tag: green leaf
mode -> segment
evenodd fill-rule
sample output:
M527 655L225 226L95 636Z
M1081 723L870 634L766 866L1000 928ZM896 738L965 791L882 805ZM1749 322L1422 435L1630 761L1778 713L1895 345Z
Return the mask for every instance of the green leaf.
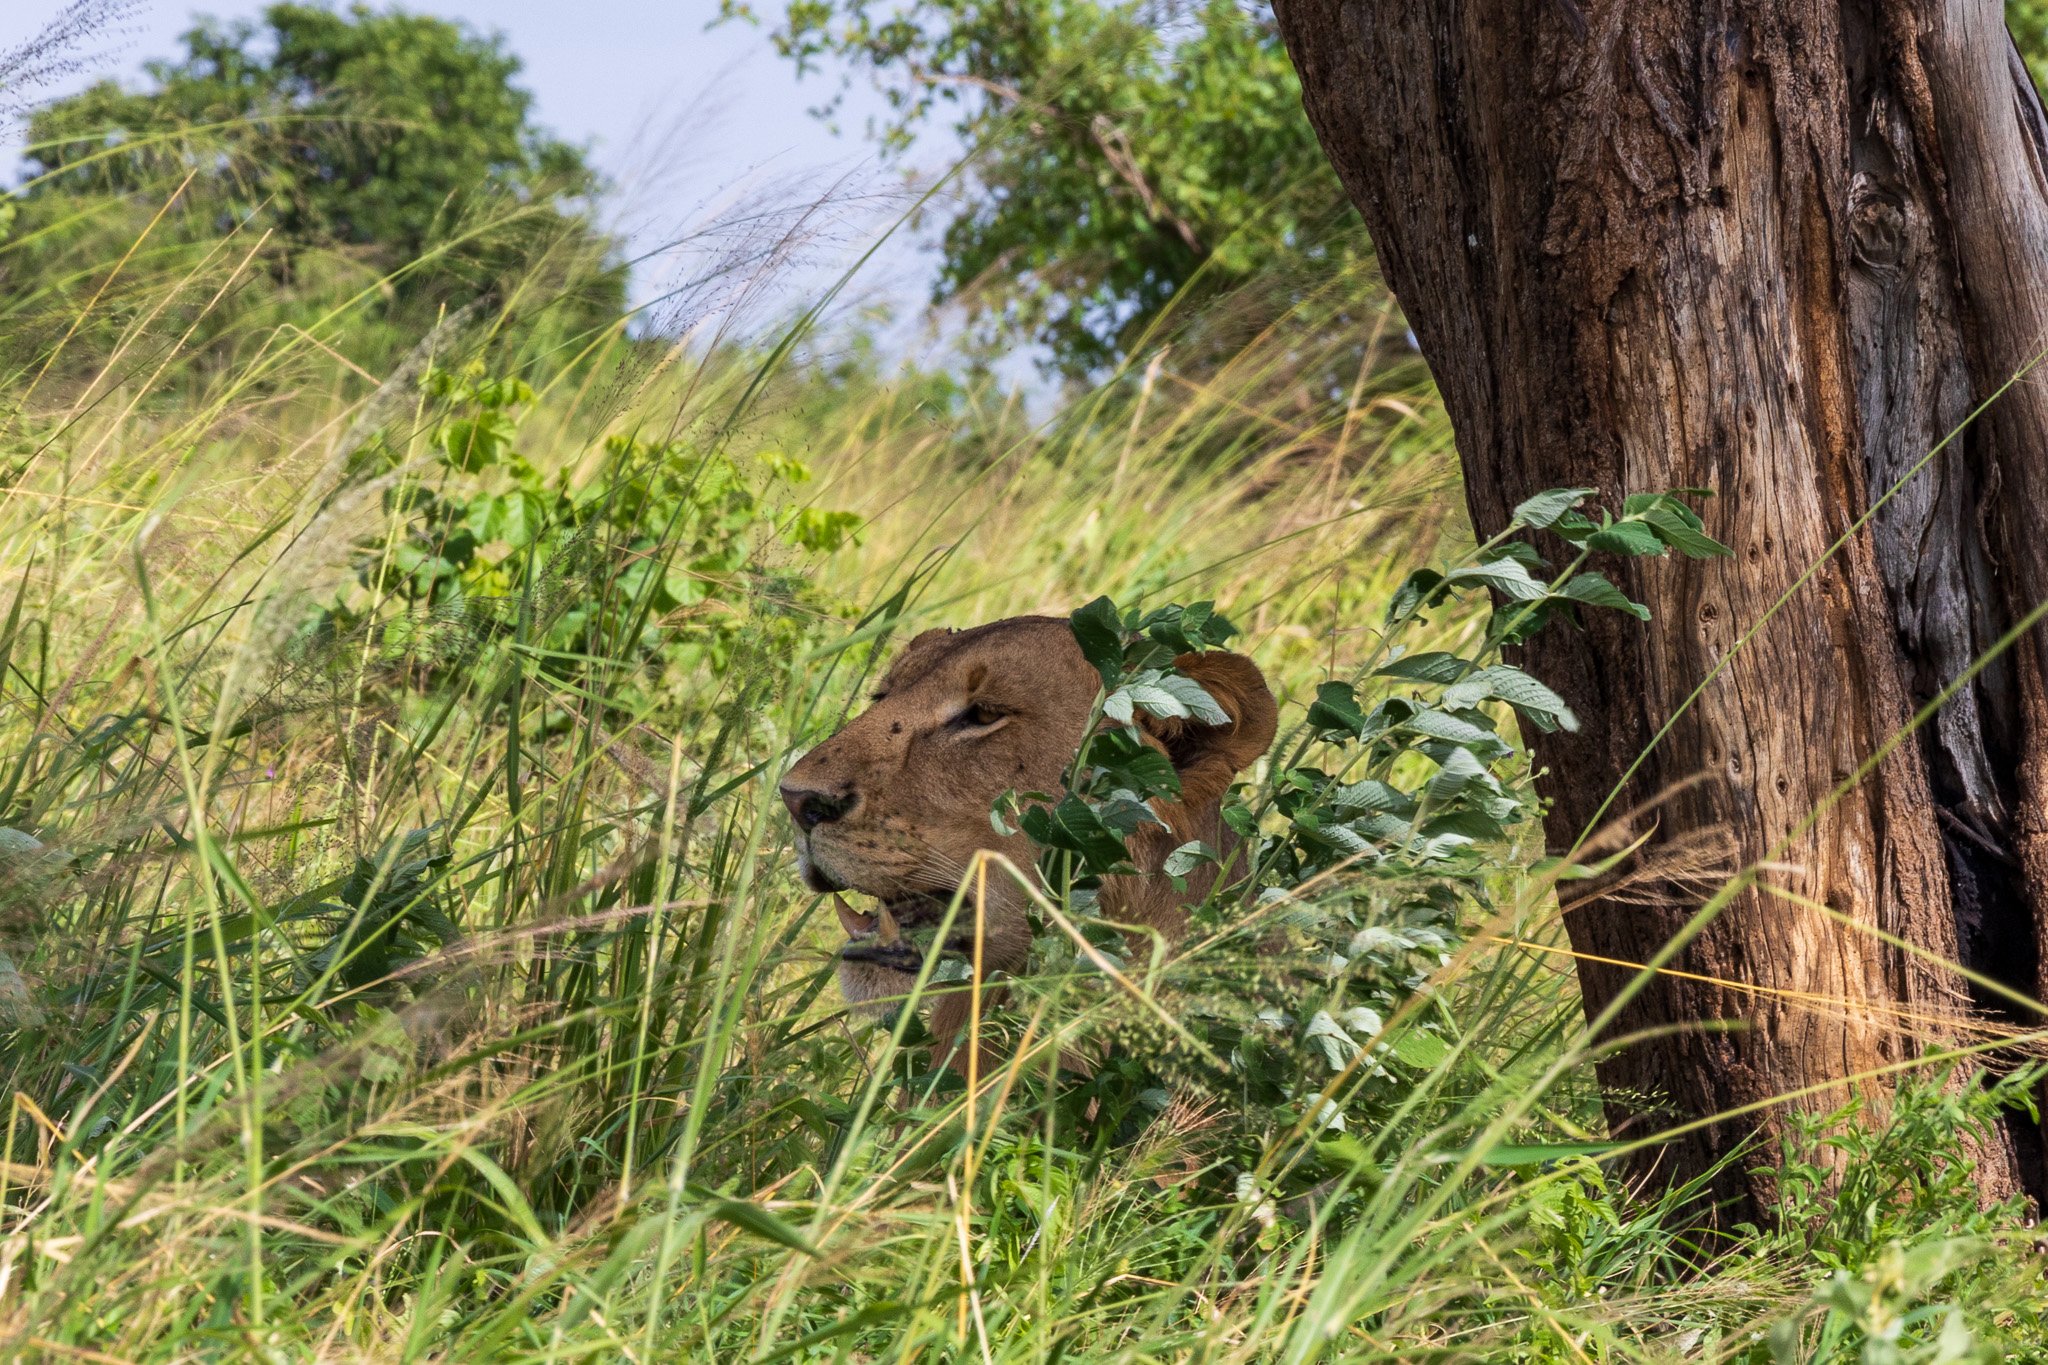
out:
M448 422L440 435L446 463L465 472L477 472L496 463L508 445L514 430L512 420L500 411L487 411L473 419L459 419Z
M1546 566L1543 557L1534 545L1521 541L1507 541L1495 547L1495 554L1519 562L1534 574Z
M1199 652L1221 645L1239 632L1234 624L1215 611L1212 600L1183 605L1169 605L1150 612L1137 623L1136 629L1177 654Z
M1146 800L1126 790L1118 790L1090 803L1104 827L1120 838L1126 838L1146 824L1164 824Z
M1334 834L1338 829L1355 834L1362 840L1367 838L1385 841L1396 841L1405 839L1411 831L1408 820L1401 815L1393 812L1378 812L1365 817L1347 822L1341 826L1329 826L1327 832Z
M766 1240L813 1258L820 1255L818 1250L794 1228L773 1213L749 1201L722 1197L712 1203L709 1210L711 1216L731 1224Z
M1018 823L1024 796L1013 789L1004 792L991 804L990 821L992 829L1000 836L1007 838L1017 834L1021 827Z
M1122 724L1133 724L1135 710L1141 709L1152 716L1163 719L1193 719L1205 725L1228 725L1229 717L1199 684L1181 675L1148 670L1133 677L1109 696L1104 705L1105 716Z
M1164 673L1146 676L1143 681L1134 679L1130 687L1137 704L1152 714L1163 717L1188 717L1210 726L1228 725L1231 719L1198 682L1181 674Z
M1097 780L1090 784L1091 790L1125 788L1142 797L1157 795L1178 796L1180 788L1179 777L1168 755L1124 730L1105 730L1094 737L1089 746L1087 762L1097 775Z
M1443 695L1444 706L1456 709L1470 706L1489 697L1503 701L1523 712L1552 719L1565 729L1575 731L1578 726L1576 717L1561 697L1543 683L1518 668L1502 664L1488 667L1447 689Z
M1306 720L1310 727L1324 734L1341 733L1355 738L1363 732L1366 719L1350 684L1339 681L1328 681L1319 685L1316 699L1308 709Z
M1391 661L1376 671L1374 676L1395 678L1418 682L1438 684L1455 682L1473 667L1470 663L1455 655L1439 651L1430 651L1403 656Z
M1631 600L1599 572L1586 572L1575 576L1564 585L1560 595L1571 600L1589 605L1625 611L1645 621L1652 619L1648 607Z
M1568 488L1550 490L1539 493L1518 505L1511 516L1514 523L1543 530L1553 525L1558 519L1596 491L1590 488Z
M1106 824L1096 808L1070 792L1055 807L1036 806L1023 813L1020 822L1026 833L1042 846L1079 855L1091 871L1100 871L1126 860L1127 851L1122 838Z
M1499 1144L1487 1149L1481 1160L1485 1165L1513 1167L1539 1165L1548 1162L1583 1157L1600 1157L1618 1149L1622 1144L1614 1142L1582 1142L1549 1144ZM1452 1159L1462 1158L1459 1152Z
M1440 805L1454 800L1475 784L1492 786L1492 780L1483 763L1468 749L1460 747L1450 750L1439 770L1430 780L1425 790L1428 801L1434 805Z
M1428 837L1449 834L1476 841L1502 838L1506 831L1502 822L1484 810L1464 809L1437 816L1425 822L1421 832Z
M1308 1020L1302 1036L1305 1043L1318 1049L1333 1072L1342 1070L1352 1057L1359 1053L1361 1047L1335 1020L1326 1010L1318 1010Z
M1345 1133L1316 1141L1315 1149L1319 1158L1333 1166L1348 1168L1355 1175L1364 1178L1368 1187L1377 1187L1383 1179L1384 1174L1373 1158L1369 1149L1356 1138Z
M1731 548L1705 534L1698 518L1680 504L1666 502L1644 513L1645 520L1668 545L1690 558L1726 557L1732 555Z
M544 529L544 510L538 498L528 490L517 489L501 495L483 495L470 504L466 518L478 541L486 543L502 541L516 547L522 547L538 539Z
M1583 545L1589 537L1600 529L1600 523L1595 522L1581 511L1573 510L1562 515L1548 529L1554 534L1574 544Z
M1388 1049L1402 1063L1420 1070L1433 1071L1445 1064L1451 1055L1450 1043L1438 1035L1413 1027L1404 1029L1388 1043Z
M1139 688L1126 684L1110 693L1103 702L1103 714L1105 718L1118 724L1127 726L1136 724L1136 715L1141 706ZM1169 694L1158 694L1151 705L1141 707L1151 714L1162 717L1171 717L1178 714L1173 708L1175 704Z
M1445 581L1443 575L1431 569L1420 569L1411 573L1391 598L1385 619L1390 626L1413 617L1424 605L1433 605L1440 597L1440 591Z
M1475 841L1464 834L1447 832L1429 836L1415 846L1413 855L1415 862L1422 865L1449 860L1469 850Z
M1694 529L1702 529L1703 523L1696 512L1682 500L1686 497L1713 497L1712 489L1689 487L1683 487L1654 493L1639 493L1627 495L1624 500L1623 511L1625 517L1638 518L1653 509L1660 508L1672 509Z
M1330 797L1330 804L1338 810L1359 810L1391 813L1405 816L1412 815L1417 807L1414 798L1383 781L1368 779L1336 790Z
M1588 537L1585 543L1589 549L1628 556L1660 555L1666 551L1666 543L1652 527L1640 521L1624 520L1602 529Z
M1553 689L1522 670L1509 665L1492 665L1485 671L1492 696L1524 712L1550 717L1567 731L1577 731L1578 719L1566 702Z
M1557 600L1554 594L1534 603L1504 603L1492 613L1489 623L1489 633L1497 638L1498 643L1505 646L1524 643L1547 627L1552 618Z
M1475 706L1492 695L1489 682L1483 670L1446 689L1442 695L1443 705L1455 709L1465 709Z
M1403 723L1404 727L1429 737L1445 740L1457 745L1471 745L1490 753L1505 751L1506 747L1497 735L1469 722L1432 709L1423 709L1417 711Z
M1099 673L1106 687L1114 688L1124 669L1122 624L1113 601L1108 596L1101 596L1073 612L1070 617L1070 626L1085 658Z
M787 538L803 549L826 554L835 552L854 537L865 523L859 514L846 511L804 508L799 510L785 531Z
M1535 601L1546 595L1546 587L1533 578L1525 565L1513 558L1501 558L1454 570L1445 580L1446 586L1457 587L1478 584L1497 590L1512 600Z

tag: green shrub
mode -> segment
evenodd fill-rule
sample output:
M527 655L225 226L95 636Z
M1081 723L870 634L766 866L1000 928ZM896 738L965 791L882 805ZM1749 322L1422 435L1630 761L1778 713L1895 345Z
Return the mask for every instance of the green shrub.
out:
M777 500L811 479L808 465L768 450L744 462L723 449L687 440L650 441L626 434L605 438L595 461L543 471L516 448L521 419L535 401L532 389L516 378L492 378L474 363L462 371L429 370L420 387L440 415L425 434L426 468L415 470L387 435L369 441L355 462L356 478L381 478L388 529L356 548L358 589L326 614L318 629L327 634L360 632L389 605L398 608L378 629L383 648L433 664L446 658L471 668L482 637L514 630L550 673L567 678L597 669L619 674L612 707L644 706L650 685L732 672L744 654L783 656L812 645L840 609L777 561L778 554L830 555L849 543L860 527L858 515Z

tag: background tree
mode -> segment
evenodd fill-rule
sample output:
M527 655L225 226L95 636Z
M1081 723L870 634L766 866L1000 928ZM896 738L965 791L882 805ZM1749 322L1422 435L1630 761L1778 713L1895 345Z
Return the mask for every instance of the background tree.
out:
M2048 914L2048 662L2040 630L2003 649L2048 596L2048 396L2035 381L2011 387L1953 443L1943 439L2035 358L2048 333L2048 141L2038 98L1995 4L1622 0L1546 5L1283 0L1277 13L1318 135L1368 224L1454 420L1474 526L1486 536L1528 492L1551 486L1716 488L1707 528L1738 553L1704 565L1638 561L1623 586L1654 609L1648 629L1591 621L1580 640L1537 640L1529 658L1589 723L1535 741L1555 798L1549 834L1570 846L1621 782L1621 808L1704 774L1658 808L1657 846L1680 868L1721 837L1753 872L1663 974L1625 1002L1632 969L1684 934L1707 889L1677 876L1612 894L1569 916L1588 1012L1620 1006L1614 1030L1663 1029L1603 1063L1617 1122L1661 1095L1683 1116L1741 1115L1672 1144L1681 1173L1703 1171L1779 1099L1830 1104L1850 1081L1879 1092L1928 1045L1993 1039L2014 1022L2004 1001L1929 962L1955 959L2035 997ZM1985 1186L2044 1188L2039 1128L2020 1123L1980 1167ZM1723 1185L1766 1206L1770 1182L1738 1164ZM1940 712L1892 749L1920 707Z
M1216 0L1197 4L1088 0L907 0L803 0L784 9L773 31L773 43L804 72L843 62L844 80L868 73L886 96L890 114L871 131L884 148L901 153L925 124L943 119L975 151L969 188L944 230L936 298L965 304L988 337L1008 344L1021 334L1046 346L1060 371L1082 375L1120 357L1170 300L1188 290L1187 315L1256 281L1270 287L1215 350L1299 303L1304 293L1365 260L1368 245L1300 110L1300 92L1266 7ZM745 0L722 0L725 15L752 17Z
M36 110L29 123L29 177L18 197L13 249L0 258L0 271L57 307L103 281L90 269L71 276L64 262L110 260L97 238L135 234L169 202L169 222L151 235L154 253L182 244L205 251L231 230L264 242L263 259L277 283L303 283L306 275L360 286L388 275L389 310L413 333L443 306L457 307L498 289L508 277L546 263L559 283L574 282L552 305L589 323L613 316L623 302L623 270L608 266L609 244L592 226L587 212L600 184L579 150L533 125L531 96L514 84L521 65L497 39L440 19L356 5L346 15L307 5L277 4L257 23L204 20L185 35L182 57L147 63L148 88L132 91L110 80Z

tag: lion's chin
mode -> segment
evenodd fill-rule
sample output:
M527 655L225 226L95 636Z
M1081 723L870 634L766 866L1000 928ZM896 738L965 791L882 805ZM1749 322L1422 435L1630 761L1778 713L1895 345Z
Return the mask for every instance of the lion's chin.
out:
M897 1010L903 1006L916 981L916 972L907 973L874 963L842 959L837 963L837 975L843 996L856 1013L885 1025L892 1023Z

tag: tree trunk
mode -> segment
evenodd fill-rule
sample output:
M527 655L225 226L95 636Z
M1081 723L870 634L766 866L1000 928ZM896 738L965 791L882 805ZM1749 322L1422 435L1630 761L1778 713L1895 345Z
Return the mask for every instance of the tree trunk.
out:
M1454 420L1474 527L1490 535L1531 492L1581 484L1613 494L1701 485L1719 492L1703 513L1733 559L1616 565L1618 581L1653 609L1648 627L1616 614L1536 638L1527 665L1573 702L1584 729L1535 740L1549 779L1551 841L1568 847L1694 687L1706 687L1626 785L1615 811L1701 775L1654 810L1667 867L1714 838L1733 839L1735 861L1775 863L1623 1011L1615 1033L1680 1025L1613 1053L1600 1066L1616 1126L1737 1113L1666 1148L1667 1170L1701 1172L1788 1099L1810 1108L1885 1091L1928 1044L1979 1041L2015 1017L1953 972L1886 944L1876 930L2037 995L2048 925L2048 656L2036 631L1963 683L1934 719L1853 784L1848 779L2048 593L2048 386L2022 381L1906 481L1869 524L1829 554L1856 521L2048 342L2048 132L1994 0L1277 0L1276 10L1316 131L1367 223ZM1647 962L1713 889L1677 875L1571 912L1568 932L1585 958ZM1989 1192L2048 1185L2038 1130L2016 1124L1980 1172ZM1611 1002L1632 971L1584 959L1580 975L1589 1015ZM1757 1211L1771 1192L1738 1161L1719 1188Z

